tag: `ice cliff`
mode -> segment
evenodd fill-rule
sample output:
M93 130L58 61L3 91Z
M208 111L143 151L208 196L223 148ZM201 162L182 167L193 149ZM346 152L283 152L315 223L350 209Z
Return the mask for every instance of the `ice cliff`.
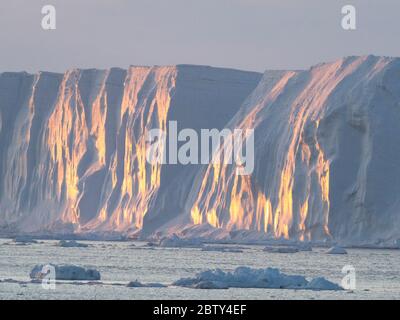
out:
M251 230L275 238L285 238L303 241L332 239L353 244L393 245L400 237L400 139L400 59L366 56L345 58L331 63L320 64L306 71L286 72L277 80L267 71L258 86L229 124L230 128L255 128L255 170L251 176L240 176L235 174L235 167L231 165L211 165L198 174L184 213L191 212L191 221L195 224L208 224L221 230ZM191 227L185 233L196 233L196 228Z
M183 237L274 239L290 239L301 241L331 240L354 244L392 245L400 238L400 88L400 59L370 56L346 58L315 66L305 71L267 71L262 78L258 73L194 66L154 67L132 67L127 70L71 70L64 74L42 73L34 75L23 73L0 73L0 230L20 232L123 232L161 237L173 234ZM179 128L192 128L198 131L202 128L255 128L255 171L249 176L237 176L235 165L150 165L145 158L147 132L154 127L164 129L170 120L177 121Z
M181 212L198 166L190 166L149 164L146 160L146 141L149 129L158 128L165 130L169 121L176 121L179 129L222 128L238 110L245 99L256 86L262 75L257 73L197 66L182 65L166 67L131 67L127 70L117 69L103 70L71 70L63 74L42 72L35 75L24 73L1 73L0 78L0 223L3 232L46 232L61 233L101 231L135 232L143 228L143 217L147 215L153 227L161 226Z

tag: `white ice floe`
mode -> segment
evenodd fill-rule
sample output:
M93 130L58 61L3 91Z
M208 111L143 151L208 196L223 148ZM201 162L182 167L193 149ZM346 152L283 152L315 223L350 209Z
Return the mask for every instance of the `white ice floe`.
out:
M17 236L17 237L13 239L13 243L14 242L17 244L23 244L21 245L28 244L34 244L39 243L36 240L29 236Z
M209 270L199 273L193 278L183 278L173 283L173 285L198 289L216 289L239 288L260 288L283 289L327 290L344 290L340 286L323 278L318 278L308 281L304 276L296 275L287 275L274 268L258 269L254 269L247 267L238 267L232 272L225 272L219 269Z
M347 252L344 248L337 246L335 246L331 248L325 253L330 254L347 254Z
M294 253L302 251L312 251L312 247L311 244L307 243L298 243L290 245L268 246L267 246L262 250L266 252L277 253Z
M100 277L100 272L94 269L88 269L81 267L73 265L49 265L55 268L55 279L58 280L100 280L101 276ZM49 268L45 268L47 265L36 265L30 273L30 278L34 280L40 280L44 278L48 273Z
M132 281L127 284L127 287L136 288L162 288L167 287L167 286L160 283L145 283L147 284L142 283L137 280L133 281Z
M89 246L88 245L83 243L80 243L74 240L69 241L67 240L61 240L57 245L57 246L62 247L68 248L75 247L85 248Z
M322 277L318 277L311 280L308 284L306 289L317 290L343 290L343 288L337 284L329 281Z
M179 248L183 247L198 248L203 247L203 244L201 240L194 238L189 238L187 239L181 238L175 234L171 234L173 235L164 238L160 240L159 246L162 247L168 247Z
M295 253L300 251L299 248L295 247L280 247L282 246L276 247L268 246L264 248L263 251L273 253Z

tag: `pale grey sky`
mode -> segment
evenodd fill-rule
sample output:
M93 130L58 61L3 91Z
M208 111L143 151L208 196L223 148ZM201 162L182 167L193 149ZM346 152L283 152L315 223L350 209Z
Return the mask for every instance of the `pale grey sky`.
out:
M125 68L130 65L201 64L259 71L267 69L303 69L320 62L333 60L343 56L368 54L400 56L400 0L158 0L0 0L0 72L26 70L32 72L40 70L63 71L69 68L106 68L116 66ZM41 27L41 7L46 4L55 5L57 12L57 30L44 32ZM344 31L341 27L341 7L346 4L353 4L357 10L357 31Z

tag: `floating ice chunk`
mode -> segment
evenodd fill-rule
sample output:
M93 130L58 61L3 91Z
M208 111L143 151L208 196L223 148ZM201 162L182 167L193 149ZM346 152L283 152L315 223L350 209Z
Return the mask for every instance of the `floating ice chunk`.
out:
M337 284L329 281L322 277L318 277L310 281L307 286L306 289L315 290L342 290L344 289Z
M89 246L86 244L76 242L78 241L72 240L71 241L65 240L61 240L57 245L57 246L62 247L69 247L67 248L74 247L78 247L85 248Z
M101 277L99 271L92 269L86 269L82 267L71 265L52 265L55 269L55 274L56 280L100 280ZM30 278L34 280L39 280L43 279L46 275L44 267L46 265L36 265L32 270L30 274Z
M299 252L299 248L295 247L284 247L278 246L280 247L274 247L268 246L263 249L263 251L264 251L272 253L294 253Z
M202 248L202 251L208 251L223 252L238 253L242 253L243 251L241 248L237 247L232 247L214 246L206 246Z
M38 242L36 240L29 236L17 236L17 237L13 239L13 243L14 242L17 244L37 244Z
M229 287L228 285L222 282L216 281L201 281L195 284L194 284L193 288L198 289L228 289Z
M127 287L136 288L142 287L153 288L163 288L167 287L167 286L160 283L150 283L144 284L140 282L137 280L133 281L132 281L127 284Z
M1 280L0 278L0 283L11 283L16 284L14 283L19 284L23 284L27 283L25 281L21 281L9 278L5 279Z
M298 250L301 251L312 251L312 245L308 243L301 243L297 245Z
M147 242L146 246L149 247L153 247L158 246L158 244L154 242Z
M330 254L347 254L347 252L344 248L337 246L335 246L331 248L325 253Z
M209 270L199 273L193 278L183 278L173 283L173 285L198 289L215 289L238 288L261 288L284 289L297 289L320 290L342 290L341 287L323 278L318 278L309 282L304 276L296 275L287 275L274 268L260 269L254 269L246 267L238 267L232 272L225 272L219 269Z
M159 246L162 247L175 247L179 248L180 247L187 247L196 248L203 247L203 244L201 240L193 238L187 239L180 238L180 237L175 234L171 234L173 235L164 238L160 240L160 242Z

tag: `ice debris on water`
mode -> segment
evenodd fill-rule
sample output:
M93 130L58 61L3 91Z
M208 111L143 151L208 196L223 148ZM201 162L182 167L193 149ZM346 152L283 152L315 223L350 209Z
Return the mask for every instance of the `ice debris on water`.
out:
M347 254L347 252L344 248L337 246L335 246L331 248L325 253L330 254Z
M178 286L199 289L216 289L239 288L260 288L283 289L325 290L344 290L340 286L321 277L308 281L304 276L296 275L286 275L276 268L256 269L241 266L237 268L232 272L225 272L220 269L208 270L199 273L193 278L182 278L173 283L174 286Z
M72 265L36 265L30 273L30 278L33 280L40 280L44 278L48 274L48 270L52 267L54 267L55 273L55 279L58 280L100 280L101 276L100 277L100 272L94 269L87 269L83 267ZM48 268L44 267L48 266Z
M62 240L58 242L57 246L67 248L75 247L84 248L88 247L88 245L83 243L80 243L74 240L69 241L67 240Z
M127 287L136 288L163 288L167 287L167 286L160 283L142 283L137 280L133 281L132 281L127 284Z
M195 248L199 248L203 247L203 244L201 240L194 238L184 239L186 238L181 238L175 234L170 235L172 236L165 237L160 240L159 246L162 247L179 248L184 247Z

